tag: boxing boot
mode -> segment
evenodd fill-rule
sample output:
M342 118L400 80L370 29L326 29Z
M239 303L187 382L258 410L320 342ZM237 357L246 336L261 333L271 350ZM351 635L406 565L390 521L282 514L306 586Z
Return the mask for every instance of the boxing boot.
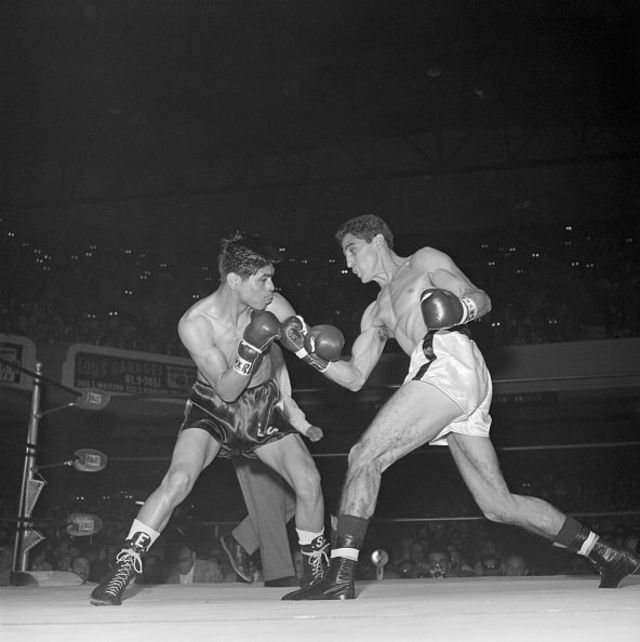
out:
M329 565L329 545L323 535L319 535L309 544L300 546L300 550L302 555L302 570L301 587L305 588L316 582L320 581L325 575Z
M322 534L313 540L309 545L300 545L300 549L302 556L302 575L299 589L283 596L282 600L292 600L299 599L295 596L312 585L322 580L327 571L329 564L329 546Z
M640 574L640 558L632 552L615 548L600 539L599 538L587 556L590 561L597 567L601 575L600 588L617 588L622 580L629 575Z
M125 541L124 546L117 555L110 571L105 580L92 591L89 602L94 605L120 605L122 601L122 596L126 587L135 576L143 572L141 556L148 549L151 539L146 533L135 533L130 540Z
M286 595L281 599L285 600L343 600L355 598L355 591L354 580L357 561L342 557L331 558L331 563L327 572L321 581L312 583L307 587ZM336 535L336 548L353 548L359 550L362 544L362 540L358 540L348 535Z

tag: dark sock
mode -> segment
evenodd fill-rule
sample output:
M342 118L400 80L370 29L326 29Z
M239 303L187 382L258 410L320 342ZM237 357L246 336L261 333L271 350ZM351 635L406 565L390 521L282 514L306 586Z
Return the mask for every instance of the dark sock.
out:
M337 535L341 536L348 535L359 541L364 540L369 521L368 519L346 514L339 514L337 518Z
M594 540L598 538L590 529L580 523L572 517L566 517L565 521L559 532L555 538L553 543L557 546L568 549L573 552L580 552L582 547L590 536Z

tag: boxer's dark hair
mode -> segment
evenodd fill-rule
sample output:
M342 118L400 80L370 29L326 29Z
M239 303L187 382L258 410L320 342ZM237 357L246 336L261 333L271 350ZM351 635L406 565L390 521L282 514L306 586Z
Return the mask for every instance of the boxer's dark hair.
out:
M369 214L348 219L338 230L335 235L340 245L345 235L350 233L357 238L363 239L369 244L377 234L381 234L385 240L389 248L393 249L394 240L392 232L384 220L377 215Z
M222 281L230 273L235 273L243 279L248 278L267 265L274 264L279 261L279 254L274 246L268 241L255 234L250 234L241 231L237 231L221 241L220 252L218 258L218 269Z

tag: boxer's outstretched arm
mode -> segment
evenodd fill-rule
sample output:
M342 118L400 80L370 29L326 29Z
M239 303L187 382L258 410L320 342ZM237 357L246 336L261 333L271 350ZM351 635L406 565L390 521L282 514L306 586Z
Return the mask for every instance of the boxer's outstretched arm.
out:
M352 347L350 360L331 361L323 374L336 383L352 391L359 391L363 386L382 355L386 342L390 335L387 329L376 324L373 312L376 302L372 302L364 312L361 322L361 332L354 342Z

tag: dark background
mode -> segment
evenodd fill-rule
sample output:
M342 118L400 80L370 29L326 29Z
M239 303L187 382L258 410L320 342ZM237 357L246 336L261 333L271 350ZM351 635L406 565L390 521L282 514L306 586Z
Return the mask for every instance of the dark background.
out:
M472 1L206 0L8 0L0 6L3 48L1 114L2 177L0 200L4 221L45 241L117 247L216 252L220 236L237 227L267 232L286 245L327 253L335 227L348 216L372 210L387 217L398 235L415 241L489 226L526 227L530 222L611 217L637 212L639 12L637 2Z
M528 256L549 250L546 267L527 281L573 310L556 340L569 340L583 319L609 336L638 336L638 264L640 11L636 2L477 1L223 0L7 0L0 5L2 60L0 64L0 216L3 330L64 347L78 340L111 344L124 334L122 325L110 335L80 320L124 304L114 295L154 264L153 289L137 288L135 306L149 316L131 322L131 342L175 349L175 322L194 297L216 288L214 260L221 237L238 227L270 235L287 251L277 278L292 301L318 322L339 322L350 342L357 330L357 318L376 290L338 280L341 257L332 235L344 219L369 211L384 216L394 229L400 254L429 243L448 251L494 299L492 318L477 330L478 343L488 348L506 339L491 333L493 321L504 323L519 287L503 276L515 267L511 246L525 247ZM579 500L590 498L594 510L632 507L623 491L615 502L616 484L632 464L635 451L613 449L604 465L592 452L524 460L505 455L505 472L517 487L546 492L566 510L585 510ZM613 399L597 404L598 414L580 402L569 408L546 407L533 427L497 410L495 436L498 445L583 441L636 438L638 410L632 402ZM387 474L380 505L384 515L475 511L443 451L413 456ZM169 455L177 417L154 418L143 431L128 432L121 413L107 412L93 422L93 432L56 434L43 428L41 461L53 462L82 446L104 447L112 457ZM143 499L167 465L162 461L146 468L126 463L81 483L98 494L118 484ZM329 400L324 411L335 428L326 449L343 452L358 436L376 407ZM212 482L229 485L230 471L223 462L204 475L193 497L202 518L237 517L241 507L236 486L206 502ZM559 266L575 258L584 267L597 250L603 290L613 291L622 330L611 328L602 309L596 322L586 301L596 280L589 272L567 279ZM51 469L42 508L76 501L71 483L83 476L67 469ZM3 430L3 449L16 481L21 471L24 427L17 419ZM344 470L320 460L329 504L336 497ZM406 483L426 474L424 494L408 495ZM620 472L598 496L590 480ZM67 495L54 498L56 479ZM69 260L77 254L81 262L71 270ZM128 498L124 518L134 509ZM61 330L74 325L73 337ZM543 322L555 313L546 308Z

